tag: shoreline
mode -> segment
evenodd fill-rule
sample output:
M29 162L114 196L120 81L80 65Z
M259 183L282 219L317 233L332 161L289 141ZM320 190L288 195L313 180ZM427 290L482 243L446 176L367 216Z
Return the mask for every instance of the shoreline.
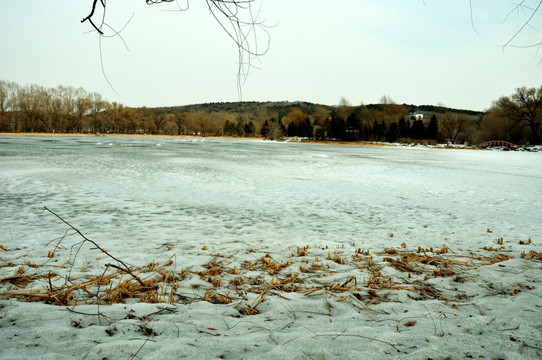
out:
M366 141L322 140L318 140L298 138L289 138L287 137L280 140L269 140L273 141L297 144L313 144L343 146L358 146L381 147L417 147L431 149L452 149L475 150L485 150L477 145L440 144L429 144L422 141L409 143L399 143L377 142ZM91 133L24 133L0 132L0 136L23 136L36 137L40 136L45 137L122 137L145 138L183 138L202 139L206 138L213 139L234 139L251 141L262 140L268 140L261 137L246 137L224 136L179 135L137 134L105 134L99 133L95 134ZM531 148L538 148L537 145Z
M179 137L200 138L204 137L215 138L222 138L222 137L203 136L191 135L167 135L145 134L113 134L109 133L105 134L99 133L96 134L92 133L22 133L4 132L0 132L0 136L41 136L64 137L122 137ZM234 138L236 137L228 137L224 136L223 138Z
M199 138L222 139L256 140L268 140L261 137L247 137L225 136L210 136L192 135L138 134L105 134L99 133L95 134L91 133L26 133L0 132L0 136L17 136L70 137L89 137L93 136L98 137L137 137L160 138ZM271 141L294 143L317 144L355 146L415 146L419 145L424 146L431 146L439 147L438 145L424 144L420 142L416 143L397 143L375 142L366 141L320 140L307 139L292 137L286 137L280 140L274 140L268 139ZM460 145L452 148L463 147L464 146ZM443 147L448 145L440 143Z

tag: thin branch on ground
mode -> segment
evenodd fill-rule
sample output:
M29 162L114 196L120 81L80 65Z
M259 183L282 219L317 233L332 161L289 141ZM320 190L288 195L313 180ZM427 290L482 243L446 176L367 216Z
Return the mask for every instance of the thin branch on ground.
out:
M85 242L88 242L95 246L95 248L99 250L107 256L119 263L125 268L121 270L129 274L135 279L143 286L146 286L143 282L138 276L134 275L127 264L121 260L110 254L106 250L101 247L94 241L90 239L83 235L81 231L69 223L60 216L53 211L44 206L44 209L52 214L76 232L80 237L84 239ZM119 267L114 266L117 268Z

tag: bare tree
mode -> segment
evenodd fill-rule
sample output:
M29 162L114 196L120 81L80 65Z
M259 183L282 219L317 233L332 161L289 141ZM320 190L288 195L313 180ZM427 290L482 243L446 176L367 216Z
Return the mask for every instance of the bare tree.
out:
M448 112L441 116L440 122L442 130L445 136L447 141L454 145L458 137L466 128L467 123L468 119L465 115L461 114L457 114Z
M504 116L512 121L512 129L516 127L529 129L532 144L539 144L539 137L540 127L542 120L542 86L538 88L529 88L523 87L517 88L515 93L511 97L506 96L499 99L496 104L500 109Z
M16 88L16 84L11 82L0 80L0 131L8 131L11 129L10 124L10 120L11 114L13 109L11 105L12 99L14 98L13 94Z
M173 120L176 126L177 134L178 135L182 135L184 131L184 127L186 126L187 120L189 116L190 115L186 112L181 113L177 112L173 112Z

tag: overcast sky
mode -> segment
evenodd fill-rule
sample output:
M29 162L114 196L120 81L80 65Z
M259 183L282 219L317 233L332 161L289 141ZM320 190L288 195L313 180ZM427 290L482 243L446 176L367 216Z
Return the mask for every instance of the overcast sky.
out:
M518 86L540 87L542 50L537 54L535 49L501 48L522 25L526 14L515 12L506 19L514 4L507 0L472 0L473 24L468 0L309 0L256 0L255 8L261 7L260 19L268 23L271 41L268 53L252 62L259 69L252 69L242 89L244 101L305 101L334 105L343 97L354 105L376 103L385 94L399 103L442 105L456 108L485 110L500 96L512 94ZM99 38L89 24L80 22L90 11L92 0L62 0L0 1L0 79L23 84L38 84L46 87L73 86L100 93L104 98L130 106L170 106L209 102L238 101L237 80L238 51L235 45L210 14L203 0L192 0L187 11L168 11L178 9L176 3L147 6L144 0L108 0L107 24L120 32L128 50L119 36L101 39L104 72L116 91L112 90L102 73ZM526 28L515 41L516 45L534 44L542 40L541 29ZM542 27L542 13L533 18L533 25ZM263 46L266 40L261 34L258 45Z

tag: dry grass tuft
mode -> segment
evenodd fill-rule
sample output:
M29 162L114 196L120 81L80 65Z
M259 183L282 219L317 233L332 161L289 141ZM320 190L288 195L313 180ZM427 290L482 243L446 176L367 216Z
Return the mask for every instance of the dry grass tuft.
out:
M0 284L7 288L0 296L14 297L26 301L37 301L66 306L82 304L107 304L124 303L130 299L148 303L190 303L194 301L206 301L213 304L233 304L240 314L250 316L260 314L261 305L269 295L288 300L288 294L295 293L311 296L321 296L329 313L333 311L333 301L351 303L366 311L370 305L397 300L400 292L415 300L436 299L459 303L466 295L446 288L438 289L431 280L444 277L456 282L461 282L470 277L468 271L480 265L490 265L511 259L510 255L502 253L503 247L497 249L484 247L485 251L491 251L490 256L457 254L447 246L409 249L404 241L400 247L392 247L374 253L367 249L339 246L332 252L328 246L312 249L307 245L302 247L298 246L288 254L280 253L280 261L269 254L250 247L243 252L208 254L213 257L196 271L185 269L178 270L175 255L163 262L153 260L139 267L126 264L100 248L104 256L115 261L101 265L100 274L91 274L97 267L85 261L84 266L77 265L79 279L71 274L77 260L71 257L63 266L56 265L63 276L44 268L52 265L39 265L28 262L22 264L6 263L1 266L13 268L13 275L0 279ZM542 253L531 250L527 254L524 250L520 256L526 260L542 261ZM47 253L47 259L57 260L66 248L57 247ZM176 251L170 244L163 244L165 252ZM416 322L406 322L404 326L413 326ZM208 247L204 246L200 249L205 252Z
M542 252L537 252L533 250L530 250L529 253L525 253L525 251L524 250L521 254L521 257L526 260L535 260L542 261Z

